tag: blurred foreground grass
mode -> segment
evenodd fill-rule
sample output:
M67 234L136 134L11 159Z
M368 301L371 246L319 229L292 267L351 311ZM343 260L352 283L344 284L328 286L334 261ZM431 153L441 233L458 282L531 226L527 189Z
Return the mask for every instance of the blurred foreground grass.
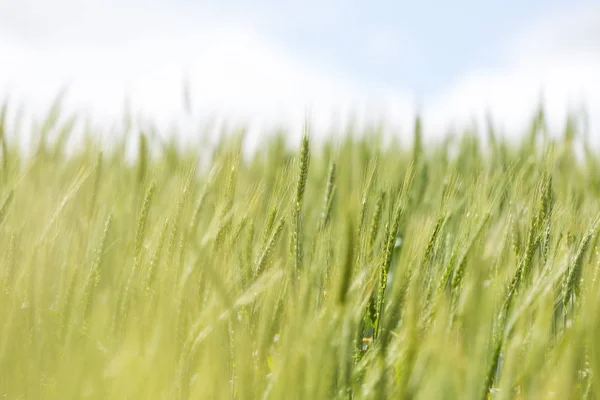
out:
M546 136L541 113L519 143L509 143L489 129L437 144L423 144L417 119L411 148L370 135L314 144L305 136L297 149L289 151L282 135L265 139L257 153L244 158L241 137L224 138L209 156L196 149L167 145L150 157L151 140L142 134L135 164L125 162L123 142L104 150L92 140L72 154L63 151L70 127L46 123L30 158L24 156L1 129L0 215L0 395L10 399L328 399L333 398L488 399L598 398L600 394L600 295L597 215L600 211L600 158L587 144L576 154L576 126L570 122L560 138Z

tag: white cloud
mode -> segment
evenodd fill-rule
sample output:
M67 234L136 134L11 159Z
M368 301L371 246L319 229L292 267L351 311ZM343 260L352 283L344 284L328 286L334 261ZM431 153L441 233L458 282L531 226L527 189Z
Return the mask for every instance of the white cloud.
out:
M249 19L236 13L228 14L226 7L199 7L192 14L175 7L129 0L118 5L92 0L60 0L49 6L42 0L29 0L25 3L0 0L0 93L8 93L37 113L45 110L63 84L69 83L68 103L69 107L87 110L98 119L121 117L126 95L130 97L133 108L161 122L183 115L182 82L185 75L190 77L194 110L198 118L217 112L234 120L252 120L255 127L284 123L299 128L308 109L320 129L332 122L344 122L351 111L357 111L361 120L383 117L392 125L406 128L411 124L415 101L409 91L377 87L344 74L339 70L301 58L257 29L253 23L278 18L265 6ZM468 71L440 94L423 100L426 134L440 137L450 122L469 123L473 115L481 119L490 108L496 119L513 135L526 126L543 90L553 128L562 128L566 109L585 101L591 113L593 127L600 127L600 23L600 7L589 6L583 9L558 10L541 18L511 41L504 53L504 63L488 68ZM379 31L365 32L364 39L373 59L386 58L386 48L395 45L415 51L383 26ZM338 8L332 6L317 23L329 22ZM302 11L303 7L292 8L285 12Z
M183 116L182 85L184 76L189 76L195 114L200 117L216 112L235 121L252 121L255 127L285 124L299 128L308 109L317 128L324 129L336 115L339 121L345 120L351 111L362 112L360 117L385 115L386 106L391 106L396 117L407 114L397 108L406 109L409 103L397 94L364 85L336 70L331 70L297 57L237 18L225 18L214 9L196 10L198 20L177 13L181 11L169 8L137 7L131 2L122 7L110 7L105 4L88 0L86 6L70 8L76 1L62 0L51 8L43 8L44 1L27 0L43 7L34 12L28 11L32 6L12 10L12 17L19 21L17 29L3 28L15 33L0 41L0 53L8 62L0 62L0 92L8 93L37 114L44 112L63 84L68 84L67 107L86 110L97 119L113 119L122 116L126 94L133 109L161 123ZM48 26L37 25L46 10ZM6 11L6 3L0 2L0 11ZM40 27L51 31L45 36Z
M590 115L592 129L600 128L600 48L600 7L591 5L587 7L556 10L543 16L509 42L505 54L505 63L494 68L470 70L451 87L427 105L429 120L439 121L434 127L439 130L450 121L467 124L474 117L481 122L488 108L507 131L508 135L514 137L521 133L534 111L542 93L551 128L556 133L563 128L566 115L569 110L579 110L584 104ZM593 140L600 141L600 135L592 136Z

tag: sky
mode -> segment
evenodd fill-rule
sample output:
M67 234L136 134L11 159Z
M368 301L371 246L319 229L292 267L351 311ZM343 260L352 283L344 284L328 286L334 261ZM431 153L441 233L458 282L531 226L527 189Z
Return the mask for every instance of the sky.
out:
M374 1L311 0L279 2L271 0L202 0L160 0L0 0L0 97L9 97L11 104L23 104L32 113L43 113L63 86L67 85L66 106L87 112L97 120L118 119L127 104L136 112L160 123L182 118L182 85L187 82L191 94L193 114L198 119L217 114L235 121L246 121L260 127L281 124L299 127L308 114L316 126L325 128L355 115L361 120L382 119L399 130L409 129L417 109L424 117L426 135L440 137L451 127L482 121L488 110L510 136L522 131L542 96L553 128L561 129L567 110L586 107L593 127L600 129L600 4L597 0L538 0L476 1L472 0Z

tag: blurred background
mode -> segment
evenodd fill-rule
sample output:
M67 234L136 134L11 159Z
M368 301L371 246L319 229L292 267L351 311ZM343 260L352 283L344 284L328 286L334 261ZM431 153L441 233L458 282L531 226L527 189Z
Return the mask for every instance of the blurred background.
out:
M193 117L196 121L214 114L232 121L246 122L256 129L281 125L299 126L307 114L321 133L352 116L361 121L384 121L389 126L410 129L416 110L424 114L424 135L438 138L452 128L483 121L488 109L508 137L520 134L543 98L551 129L562 129L567 111L587 109L592 129L600 126L600 3L596 0L432 1L321 1L311 0L280 2L269 0L148 1L134 0L0 0L0 98L9 98L12 111L43 115L62 88L66 88L65 107L83 112L100 122L120 118L126 108L162 124Z

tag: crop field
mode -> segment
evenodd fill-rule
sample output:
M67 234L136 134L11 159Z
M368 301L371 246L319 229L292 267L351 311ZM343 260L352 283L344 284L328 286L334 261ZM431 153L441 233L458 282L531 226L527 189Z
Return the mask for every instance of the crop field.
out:
M541 111L523 129L519 140L509 140L491 125L433 142L423 139L419 117L400 140L386 141L374 130L317 140L307 125L301 141L289 141L284 134L265 135L255 153L245 153L242 133L223 136L213 149L161 142L147 132L135 132L135 161L125 158L132 145L125 135L110 144L100 142L92 131L73 152L64 150L73 126L52 113L38 125L29 155L18 146L3 112L0 123L0 399L600 399L600 242L600 154L588 144L574 117L568 120L563 131L550 136Z

